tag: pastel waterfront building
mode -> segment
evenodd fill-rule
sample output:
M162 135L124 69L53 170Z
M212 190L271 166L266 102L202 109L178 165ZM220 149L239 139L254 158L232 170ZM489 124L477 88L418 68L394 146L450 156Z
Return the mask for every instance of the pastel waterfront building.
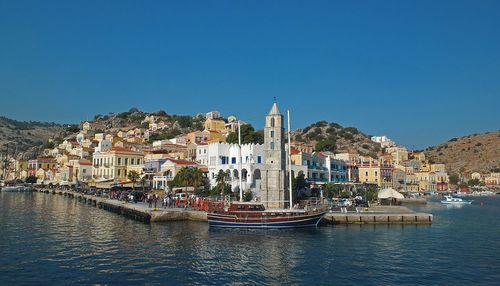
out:
M358 165L361 163L359 154L355 153L345 152L347 153L343 153L335 154L335 158L344 161L346 165L347 170L346 174L348 183L349 182L359 182L359 170Z
M325 161L325 167L327 168L328 176L328 182L333 183L344 183L348 182L348 170L346 161L342 160L336 158L334 153L330 152L319 152L320 155L324 157Z
M57 164L56 160L54 158L48 157L38 157L37 159L29 160L28 163L28 176L37 176L37 172L41 169L46 170L51 170L56 168ZM39 177L41 178L39 179L43 179L44 175ZM43 172L39 172L40 175Z
M484 181L487 176L487 175L482 174L478 172L474 172L472 173L471 174L471 179L479 180L480 182L484 182Z
M70 160L68 164L73 167L73 173L72 171L73 176L70 180L70 182L76 183L77 181L82 182L86 182L91 180L92 178L92 162L89 160L85 160L79 159L81 160Z
M137 152L126 148L118 147L114 147L104 152L95 152L93 155L93 168L92 172L93 178L97 181L108 181L121 182L128 181L128 170L130 170L131 166L137 166L137 169L142 169L144 162L144 156L142 152Z
M326 168L325 156L322 156L318 153L310 153L292 149L291 154L291 161L293 166L297 166L297 165L305 167L305 171L304 175L307 180L312 183L319 184L325 183L329 181L329 171L327 167Z
M382 188L389 188L393 186L392 175L393 171L392 158L387 158L389 157L385 156L378 159L374 159L369 157L364 157L358 167L359 169L359 178L361 183L375 184Z
M487 186L496 186L500 185L500 173L496 172L491 172L489 176L485 177L484 181Z

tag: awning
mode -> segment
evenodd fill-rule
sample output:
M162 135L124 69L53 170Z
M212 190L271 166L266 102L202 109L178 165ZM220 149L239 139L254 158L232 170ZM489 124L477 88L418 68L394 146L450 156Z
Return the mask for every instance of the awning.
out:
M378 199L386 199L390 198L403 199L404 197L402 194L391 188L385 188L387 189L383 189L378 192Z

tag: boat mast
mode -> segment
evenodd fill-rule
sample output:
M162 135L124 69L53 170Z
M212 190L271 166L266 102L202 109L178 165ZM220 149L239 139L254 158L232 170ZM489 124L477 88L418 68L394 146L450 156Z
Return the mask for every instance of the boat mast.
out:
M238 170L239 178L239 192L240 200L238 201L242 202L243 200L242 180L242 161L241 142L241 123L239 119L238 122L238 134L239 158Z
M288 124L288 157L289 177L289 208L291 209L293 208L292 183L292 173L291 154L291 133L290 128L291 130L290 119L290 112L291 111L287 110Z

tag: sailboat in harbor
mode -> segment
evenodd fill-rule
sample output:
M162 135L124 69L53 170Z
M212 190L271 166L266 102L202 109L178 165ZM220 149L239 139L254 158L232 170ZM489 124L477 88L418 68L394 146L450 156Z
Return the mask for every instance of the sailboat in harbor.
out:
M291 162L290 115L288 110L288 152L285 152L285 140L283 124L283 117L279 111L275 101L266 119L264 140L266 156L266 169L262 185L264 186L261 192L261 202L242 202L243 193L240 181L240 202L217 202L209 204L208 217L209 227L240 228L283 228L316 227L327 211L318 208L306 209L294 208L293 203ZM241 175L241 133L238 127L239 143L240 148L239 157L240 163L238 167ZM288 165L288 201L286 197L286 165Z

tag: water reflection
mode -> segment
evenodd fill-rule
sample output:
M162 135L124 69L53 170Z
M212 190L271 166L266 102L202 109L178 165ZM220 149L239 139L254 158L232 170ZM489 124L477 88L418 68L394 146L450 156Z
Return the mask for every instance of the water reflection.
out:
M210 229L206 223L180 222L147 225L63 197L44 194L0 194L0 275L3 279L1 284L66 284L70 283L91 284L242 285L291 285L298 284L329 285L333 284L364 285L369 281L375 284L460 284L473 278L485 284L499 280L500 275L490 270L500 267L498 260L500 244L497 240L484 238L500 236L500 225L496 218L500 210L500 200L485 201L484 206L472 205L466 208L451 209L438 203L431 203L419 209L435 213L433 226L369 225L327 226L315 229L291 230L248 230Z

